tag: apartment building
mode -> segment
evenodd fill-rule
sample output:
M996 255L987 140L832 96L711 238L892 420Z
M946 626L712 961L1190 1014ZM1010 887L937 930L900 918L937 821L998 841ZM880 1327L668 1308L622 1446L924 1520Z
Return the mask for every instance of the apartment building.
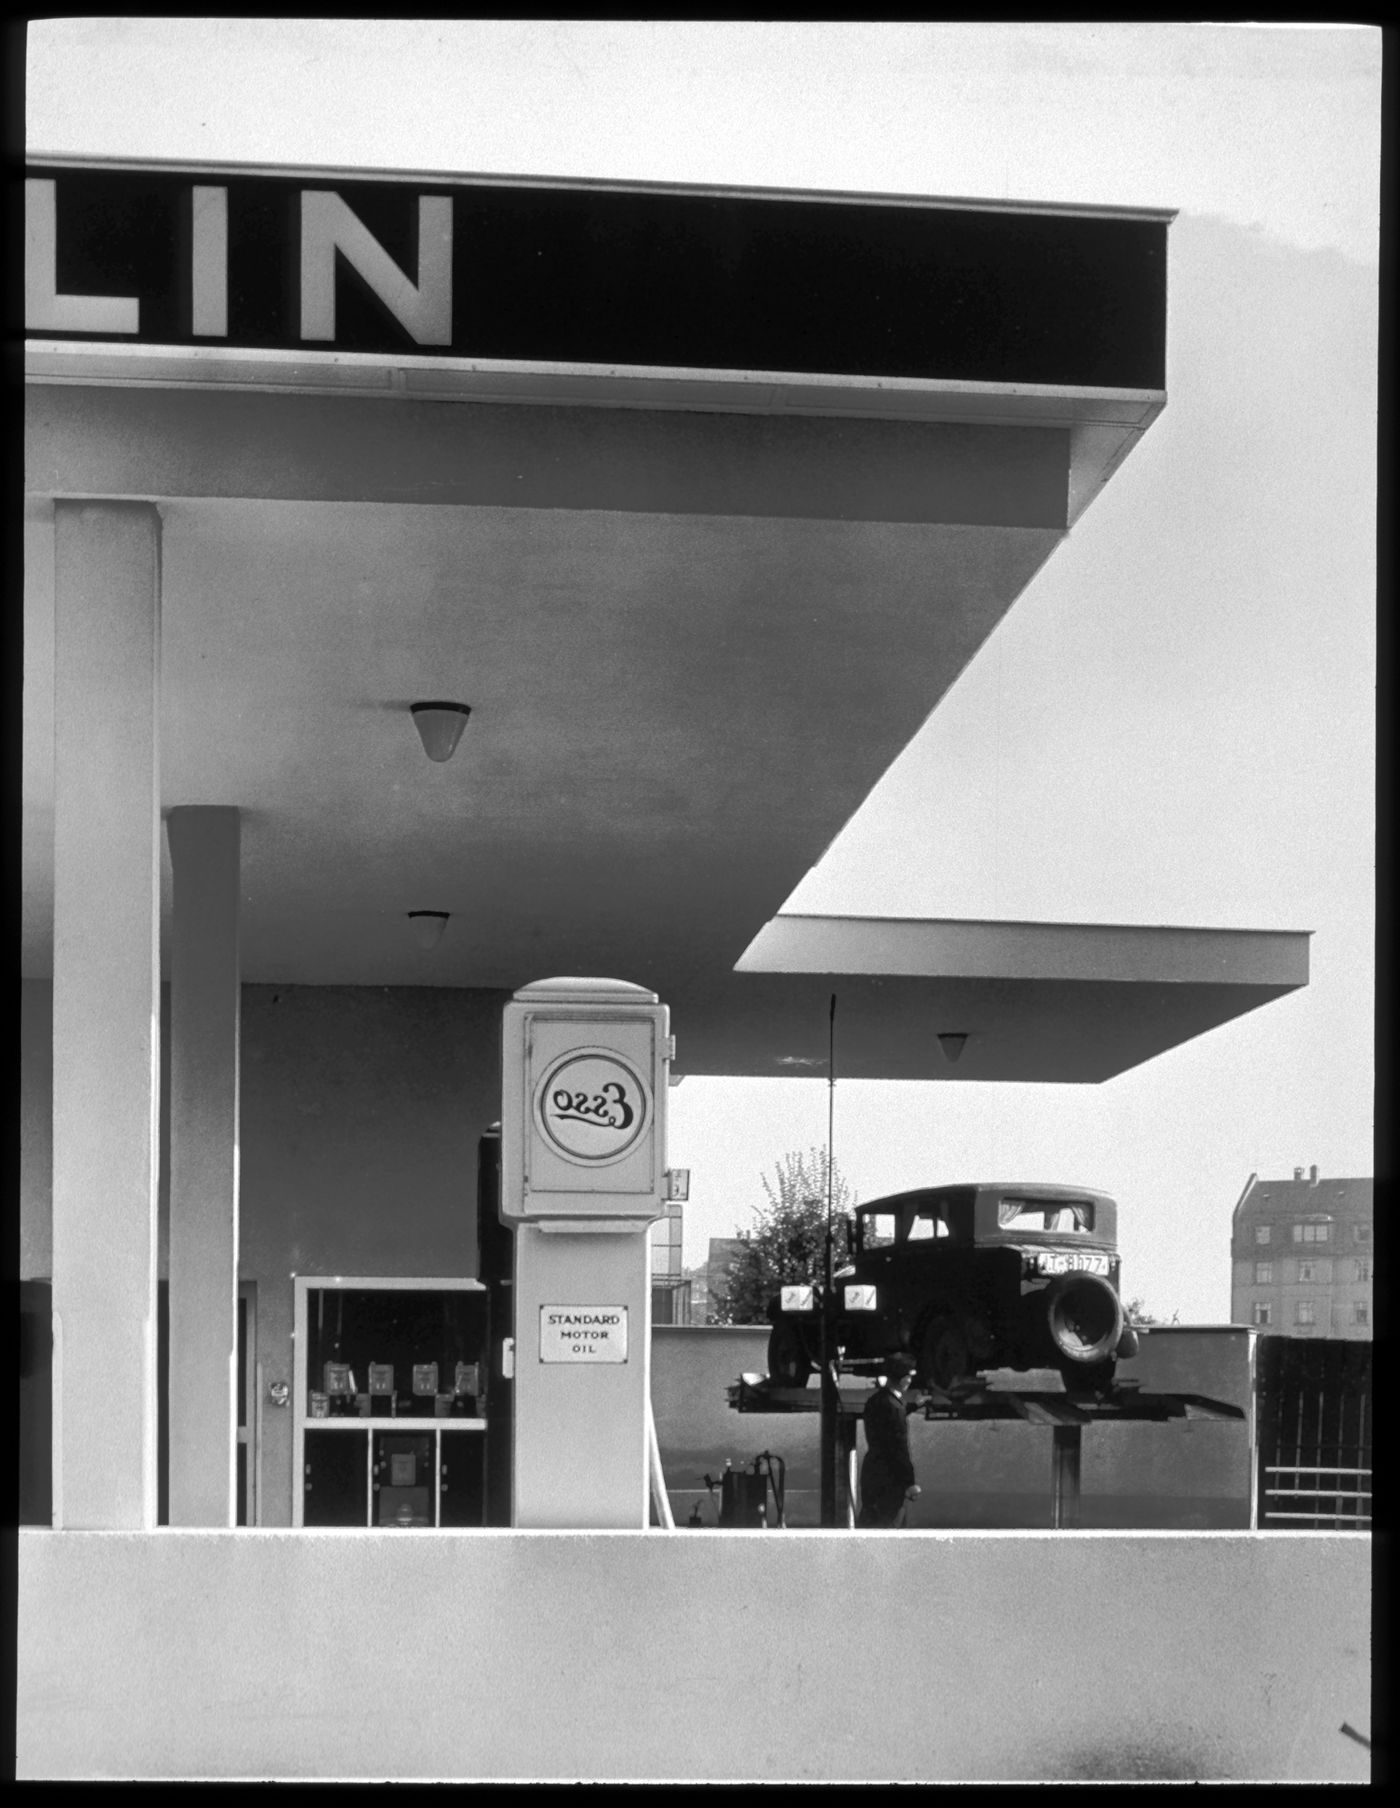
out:
M1323 1178L1315 1165L1306 1170L1294 1168L1292 1180L1270 1180L1252 1173L1233 1212L1231 1317L1235 1322L1253 1325L1266 1334L1368 1341L1372 1336L1374 1261L1374 1184L1371 1178Z

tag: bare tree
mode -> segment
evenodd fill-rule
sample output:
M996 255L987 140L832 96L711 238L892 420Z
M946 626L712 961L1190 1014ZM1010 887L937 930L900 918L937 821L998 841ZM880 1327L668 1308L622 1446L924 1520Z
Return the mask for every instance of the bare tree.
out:
M709 1319L716 1324L766 1324L768 1302L782 1285L817 1281L822 1277L827 1216L828 1160L826 1148L814 1146L805 1151L789 1151L776 1163L774 1173L760 1176L766 1203L752 1208L758 1223L751 1229L739 1229L742 1246L731 1260L727 1274L712 1284ZM833 1223L856 1203L853 1191L836 1166L831 1173Z

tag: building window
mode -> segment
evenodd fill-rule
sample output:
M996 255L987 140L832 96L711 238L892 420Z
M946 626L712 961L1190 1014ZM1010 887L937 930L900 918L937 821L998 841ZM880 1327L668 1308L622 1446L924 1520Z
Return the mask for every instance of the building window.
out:
M1372 1235L1372 1227L1370 1223L1354 1224L1353 1229L1353 1240L1358 1243L1370 1243Z
M1257 1224L1254 1231L1254 1238L1257 1245L1268 1245L1271 1240L1271 1226L1267 1224Z
M1271 1261L1261 1261L1254 1264L1254 1281L1256 1285L1271 1285L1273 1280L1273 1265Z
M1300 1326L1312 1326L1316 1324L1316 1306L1314 1300L1306 1299L1296 1301L1295 1312L1295 1323Z
M1330 1223L1299 1223L1292 1226L1292 1240L1296 1243L1320 1243L1330 1240Z
M1255 1302L1253 1308L1253 1323L1257 1326L1269 1326L1272 1321L1272 1309L1270 1304L1261 1302Z
M667 1205L665 1217L652 1225L650 1239L652 1278L668 1277L679 1281L682 1267L682 1207L677 1201Z
M1355 1277L1358 1282L1370 1282L1372 1278L1372 1269L1371 1262L1367 1259L1358 1259L1355 1265L1356 1273Z
M1313 1283L1316 1279L1316 1263L1309 1260L1299 1260L1297 1277L1298 1283Z
M1355 1326L1369 1326L1369 1312L1368 1305L1362 1301L1353 1305L1352 1321Z

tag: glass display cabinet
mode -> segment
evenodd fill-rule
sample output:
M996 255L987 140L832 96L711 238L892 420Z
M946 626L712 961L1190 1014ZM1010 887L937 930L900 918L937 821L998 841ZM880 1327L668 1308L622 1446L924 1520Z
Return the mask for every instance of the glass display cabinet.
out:
M320 1277L295 1277L295 1305L293 1525L401 1529L482 1526L485 1522L489 1329L487 1289L476 1280Z

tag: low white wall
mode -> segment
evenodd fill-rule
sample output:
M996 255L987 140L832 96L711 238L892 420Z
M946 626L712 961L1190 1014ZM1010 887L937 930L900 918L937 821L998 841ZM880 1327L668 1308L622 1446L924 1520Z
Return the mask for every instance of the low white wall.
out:
M1364 1534L898 1533L751 1532L704 1538L678 1533L53 1532L19 1533L18 1776L28 1779L170 1778L840 1780L1367 1779L1368 1753L1339 1731L1343 1720L1369 1736L1369 1540Z

